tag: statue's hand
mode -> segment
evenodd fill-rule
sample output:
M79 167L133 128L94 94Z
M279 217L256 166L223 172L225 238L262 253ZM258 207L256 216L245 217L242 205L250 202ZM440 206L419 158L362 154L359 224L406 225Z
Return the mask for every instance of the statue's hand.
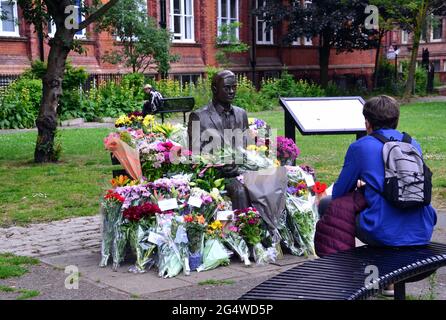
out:
M226 165L220 168L220 171L223 176L227 178L231 178L235 177L239 175L239 171L237 165L233 164L229 164L231 165Z

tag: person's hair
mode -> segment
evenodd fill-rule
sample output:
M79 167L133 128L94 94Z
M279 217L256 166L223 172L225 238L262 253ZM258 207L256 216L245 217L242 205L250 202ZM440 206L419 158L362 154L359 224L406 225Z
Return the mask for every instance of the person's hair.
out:
M369 99L365 104L363 110L363 114L365 118L371 125L373 129L388 128L392 129L396 129L398 125L400 113L400 109L399 104L395 99L389 96L383 95Z
M232 71L228 70L224 70L215 74L212 79L211 87L213 92L214 92L214 87L216 91L216 89L220 80L224 79L228 77L235 77L235 75Z

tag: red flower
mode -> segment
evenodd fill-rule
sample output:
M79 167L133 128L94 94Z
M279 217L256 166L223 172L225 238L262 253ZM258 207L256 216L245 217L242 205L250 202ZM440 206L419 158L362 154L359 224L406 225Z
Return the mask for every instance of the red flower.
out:
M185 215L184 217L184 221L188 223L194 222L192 221L194 220L192 215Z
M115 200L122 203L125 201L125 198L120 195L112 190L108 190L106 196L105 194L104 199L109 200Z
M316 194L321 194L325 192L327 188L327 185L324 183L316 182L312 189Z

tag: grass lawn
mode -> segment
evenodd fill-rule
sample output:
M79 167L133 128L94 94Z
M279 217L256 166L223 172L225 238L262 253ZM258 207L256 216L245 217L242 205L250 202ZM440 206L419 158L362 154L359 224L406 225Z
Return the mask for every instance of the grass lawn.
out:
M71 217L93 215L99 213L99 200L109 185L112 168L109 153L104 150L102 141L111 129L72 129L60 131L63 149L62 160L59 164L36 165L32 163L36 132L0 134L0 173L4 181L0 186L0 226L57 220ZM446 103L423 103L402 106L399 130L406 131L419 141L423 148L427 162L434 173L434 197L436 206L446 208ZM298 164L308 164L316 168L319 180L329 183L334 182L342 166L345 153L349 144L356 138L352 135L340 136L302 136L298 133L296 142L301 150L301 155L298 160ZM249 114L250 116L264 119L274 128L278 128L278 134L284 135L284 116L281 110Z
M14 277L19 277L23 275L29 271L26 267L39 264L39 260L32 258L20 256L16 256L7 252L6 254L0 254L0 279L6 279ZM18 288L0 285L0 300L2 296L2 293L20 293L16 298L18 300L23 300L31 298L38 296L41 292L34 290L20 289Z

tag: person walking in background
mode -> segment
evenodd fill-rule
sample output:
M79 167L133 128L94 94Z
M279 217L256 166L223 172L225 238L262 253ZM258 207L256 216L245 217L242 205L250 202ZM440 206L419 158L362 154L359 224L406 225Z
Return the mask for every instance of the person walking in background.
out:
M149 114L155 114L159 109L161 106L163 97L160 92L156 91L150 84L146 84L144 87L144 91L146 96L143 107L143 116L145 116Z

